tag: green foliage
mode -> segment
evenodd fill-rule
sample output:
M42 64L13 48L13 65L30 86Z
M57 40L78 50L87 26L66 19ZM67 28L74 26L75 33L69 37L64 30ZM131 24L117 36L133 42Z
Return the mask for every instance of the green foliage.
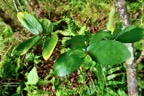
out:
M28 12L19 12L17 15L18 20L19 20L24 27L32 33L36 35L37 35L41 32L43 32L43 30L42 26L37 18L32 15L27 13Z
M111 0L104 1L100 0L44 0L39 0L38 2L40 5L40 10L36 10L39 5L35 5L35 0L9 0L11 1L2 0L0 4L3 10L6 5L6 13L12 14L11 19L17 22L17 21L14 17L17 11L27 10L27 11L33 13L21 12L17 14L20 22L26 29L32 33L30 38L20 43L12 50L13 46L9 48L12 45L16 46L17 42L13 41L13 32L7 28L3 31L0 35L0 53L0 60L2 56L2 62L0 62L0 79L7 78L15 78L20 79L22 76L22 81L20 85L15 88L7 87L7 86L2 89L2 96L18 96L22 95L33 96L37 96L46 95L51 96L56 94L56 96L121 96L127 96L126 91L127 93L126 83L125 79L126 79L125 69L121 63L125 61L130 55L128 51L122 43L137 42L134 43L135 53L135 59L138 58L142 49L142 41L138 41L142 39L142 28L136 27L131 27L127 29L122 30L122 24L118 24L113 32L114 25L112 24L117 22L117 18L112 18L116 16L112 8L107 26L110 31L103 30L98 32L94 32L100 29L105 29L105 24L104 24L107 20L108 14L113 1ZM131 3L128 1L128 10L131 18L132 24L137 25L143 27L143 4L142 0L137 0L139 1ZM51 69L49 74L43 79L37 75L39 74L41 77L40 68L42 71L49 70L43 68L44 64L51 63L51 59L55 61L54 69L55 70ZM139 91L142 91L143 87L143 76L142 74L143 68L142 64L138 64L137 68L138 72L138 79ZM60 50L62 54L59 57L55 52L54 53L56 44L62 42L58 50ZM52 86L52 92L47 92L40 90L42 84L43 87ZM31 14L35 14L38 17L45 16L45 19L39 19ZM36 54L37 50L38 51L42 52L42 56L41 53ZM65 76L60 78L54 75ZM39 37L39 39L34 41L34 38ZM5 53L6 49L10 49L11 50ZM53 52L55 56L51 56ZM13 52L13 56L9 54ZM9 11L14 10L14 13ZM43 46L42 51L40 47ZM56 60L54 59L58 56L58 58ZM15 7L12 7L14 3ZM71 76L71 79L68 78ZM33 41L31 44L31 40Z
M104 40L102 41L96 42L89 46L88 49L89 54L93 59L95 61L101 64L105 64L105 65L109 64L107 65L113 64L111 65L115 64L118 64L123 62L130 57L130 53L126 47L126 46L119 42L110 40Z
M122 94L123 92L124 96L127 96L125 92L124 93L123 85L125 82L125 74L120 72L119 73L115 73L121 69L121 67L117 65L118 66L113 66L109 65L111 66L105 66L107 67L98 64L96 65L96 69L95 73L98 79L96 83L96 91L98 96L109 95L107 96L115 94L116 96L118 96L116 95L120 93L118 91L122 90L121 91L122 93L120 94ZM116 92L115 88L118 87L119 90L117 90Z
M103 40L108 40L112 38L111 32L107 30L103 30L93 35L90 41L90 45L96 42Z
M27 84L36 84L38 81L38 74L36 68L37 67L33 67L31 71L29 73L27 79L28 79Z
M0 37L0 55L3 56L6 52L8 48L9 50L9 46L14 44L15 43L17 43L15 39L14 38L14 34L12 30L12 29L9 28L5 26L1 26L0 32L1 30ZM13 42L13 41L14 41L15 42Z
M80 50L70 50L67 52L62 54L56 61L54 65L54 71L56 75L60 76L64 76L69 74L76 70L78 68L79 68L83 61L85 54L86 53Z
M122 30L122 23L117 23L113 33L113 38L115 38Z
M46 19L41 19L41 22L39 22L39 21L34 15L30 14L29 14L26 12L19 12L17 15L18 19L24 27L28 29L29 31L35 35L37 36L32 37L32 38L25 41L16 46L17 47L13 50L12 55L18 55L16 56L24 55L28 50L41 41L41 39L46 39L46 40L43 44L43 50L42 55L45 60L47 60L51 55L58 41L58 37L56 33L53 32L53 27L50 21ZM40 33L41 31L43 35L41 37ZM50 38L49 35L52 35Z
M23 55L32 47L36 44L38 43L38 42L41 38L41 36L35 36L21 43L15 47L12 53L12 55L18 56Z
M53 26L50 20L46 19L41 19L40 21L43 28L43 34L45 34L53 32Z
M86 47L85 40L87 39L81 35L76 35L78 36L75 36L65 42L65 46L66 48L70 47L72 49L85 49ZM80 42L82 43L79 43Z
M70 74L72 72L78 68L77 66L81 64L80 63L84 63L84 61L87 67L89 65L87 64L93 63L93 61L102 65L108 66L109 65L114 65L119 64L123 62L130 57L130 53L126 47L122 42L129 42L129 43L138 41L142 39L143 37L143 29L141 28L129 26L122 30L121 28L121 24L118 24L112 35L110 32L111 31L105 30L107 31L103 30L92 36L87 37L88 35L89 34L81 35L77 35L70 38L72 39L67 40L65 44L66 48L68 47L71 49L75 49L84 50L86 55L88 55L88 56L78 64L75 61L76 60L76 56L75 59L73 57L69 58L68 57L68 53L65 53L60 56L55 63L55 65L54 69L56 73L55 74L59 76L62 76ZM72 69L65 68L64 67L64 66L68 66L68 67ZM73 70L69 65L73 66L74 69ZM128 38L124 38L127 36L129 36ZM60 70L63 68L65 70ZM69 60L70 62L66 61ZM76 63L75 65L74 62ZM134 36L133 34L134 32ZM116 41L117 39L118 41ZM91 59L92 57L92 61ZM90 64L89 66L91 66ZM80 42L77 42L78 41ZM87 59L88 58L90 59ZM86 61L87 60L89 61Z
M42 55L45 60L49 60L48 59L51 55L58 41L58 37L56 33L52 33L52 34L51 38L45 38L47 39L44 44L43 46L43 50Z
M127 27L120 32L119 33L115 38L116 40L124 43L131 43L136 42L142 39L143 37L143 35L144 29L137 27L133 26L129 26Z
M91 65L92 67L95 63L92 59L90 55L86 55L88 56L85 56L84 61L84 65L83 65L85 69L87 69L91 68Z

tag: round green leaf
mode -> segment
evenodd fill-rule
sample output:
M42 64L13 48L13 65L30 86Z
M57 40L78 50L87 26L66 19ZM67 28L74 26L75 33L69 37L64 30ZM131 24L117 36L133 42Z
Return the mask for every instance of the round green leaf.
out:
M90 41L90 45L96 42L102 40L104 40L107 39L105 40L110 39L112 38L111 32L108 30L103 30L93 35Z
M85 52L80 50L69 50L69 51L62 54L56 61L54 65L54 73L58 76L64 76L69 74L76 70L76 69L80 67L80 66L83 62L85 54Z
M43 29L40 23L36 17L32 15L27 13L28 12L19 12L17 15L18 20L19 20L24 27L32 33L36 35L40 34L39 33L39 32L43 32Z
M41 41L41 36L37 35L38 36L35 36L23 42L16 46L12 52L12 56L13 55L19 56L24 54L32 47L36 44L37 44L40 39Z
M43 47L42 55L45 60L49 60L48 59L51 55L58 41L58 37L56 33L52 33L52 34L51 38L46 38L46 40Z
M121 43L117 41L111 40L104 40L102 41L101 41L94 43L88 47L88 50L89 54L93 59L95 61L101 64L112 64L110 65L118 64L123 62L130 57L130 53L124 44Z
M131 43L136 42L142 39L143 37L143 33L144 29L137 27L133 26L129 26L127 27L118 34L115 39L118 41L125 43Z

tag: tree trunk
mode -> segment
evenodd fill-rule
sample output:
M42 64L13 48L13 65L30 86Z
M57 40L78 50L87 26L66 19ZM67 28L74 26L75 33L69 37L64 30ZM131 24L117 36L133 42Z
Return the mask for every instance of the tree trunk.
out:
M132 43L127 43L125 44L129 50L131 54L131 56L126 62L127 79L128 91L128 96L138 96L138 87L136 71L136 66L133 66L134 61L133 50ZM126 7L125 0L115 0L115 3L116 9L118 13L120 20L123 24L123 28L124 28L130 25L129 20L129 16L128 16Z

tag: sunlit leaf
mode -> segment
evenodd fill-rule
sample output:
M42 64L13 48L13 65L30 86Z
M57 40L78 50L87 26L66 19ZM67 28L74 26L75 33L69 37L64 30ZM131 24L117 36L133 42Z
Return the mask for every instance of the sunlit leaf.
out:
M81 27L80 31L77 33L80 35L84 35L86 28L86 26L82 26L84 27Z
M119 67L110 68L110 70L108 70L107 74L112 74L117 71L118 71L123 67L121 66L117 66Z
M108 79L106 80L111 80L118 76L124 74L122 73L115 73L114 75L114 73L106 77Z
M80 66L83 62L84 56L85 56L85 52L80 50L70 50L67 52L62 54L56 61L54 65L54 73L58 76L63 76L67 75L71 73L80 67Z
M27 84L36 84L37 83L39 78L38 75L36 67L33 67L31 71L29 73L27 79L28 79Z
M33 15L26 12L19 12L17 15L18 20L19 20L24 27L32 33L36 35L40 34L39 33L39 32L43 32L43 29L38 19L34 16Z
M48 38L47 37L43 47L42 55L45 60L49 60L48 59L51 55L58 41L58 37L56 33L52 33L52 35L50 39Z
M36 44L37 44L40 39L41 41L41 36L35 36L31 38L25 41L24 41L15 47L13 51L12 50L12 55L14 55L19 56L24 54L31 48Z
M90 56L92 57L94 61L98 62L98 63L106 65L107 64L112 64L110 65L118 64L123 62L130 57L130 53L124 44L121 43L117 41L109 40L105 40L101 41L94 43L88 47L88 51Z

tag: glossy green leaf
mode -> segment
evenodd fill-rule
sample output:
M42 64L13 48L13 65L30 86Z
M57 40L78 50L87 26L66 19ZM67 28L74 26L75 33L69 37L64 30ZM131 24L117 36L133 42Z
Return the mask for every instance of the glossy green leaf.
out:
M52 35L50 39L48 38L46 38L46 40L43 46L43 48L42 55L45 60L49 60L48 59L51 55L58 41L58 37L56 33L52 33Z
M110 65L118 64L123 62L130 57L130 53L124 44L120 42L112 40L104 40L102 41L101 41L94 43L88 47L88 51L90 56L92 57L94 61L98 62L98 63L106 65L107 64L112 64Z
M39 78L38 75L36 67L33 67L31 71L29 73L27 79L28 79L27 84L36 84L37 83Z
M142 39L143 37L143 33L144 29L137 27L133 26L129 26L127 27L118 34L115 39L118 41L125 43L131 43L136 42Z
M81 35L78 35L71 38L71 39L66 41L65 44L66 47L70 47L72 49L81 49L86 48L85 41L85 37Z
M41 19L41 24L43 28L43 34L45 34L53 32L53 26L50 20L46 19Z
M84 56L85 56L85 52L80 50L70 50L66 52L61 55L56 61L54 65L54 73L58 76L63 76L67 75L71 73L80 67L80 66L83 62Z
M41 41L41 36L37 36L39 35L35 36L25 41L24 41L15 47L13 51L12 50L12 55L14 55L19 56L24 54L31 48L36 44L37 44L40 39Z
M111 39L112 37L111 32L107 30L103 30L93 35L90 41L90 45L98 41L103 40Z
M38 19L34 16L33 15L26 12L19 12L17 15L18 20L19 20L24 27L32 33L36 35L40 34L39 33L39 32L43 32L43 29Z

